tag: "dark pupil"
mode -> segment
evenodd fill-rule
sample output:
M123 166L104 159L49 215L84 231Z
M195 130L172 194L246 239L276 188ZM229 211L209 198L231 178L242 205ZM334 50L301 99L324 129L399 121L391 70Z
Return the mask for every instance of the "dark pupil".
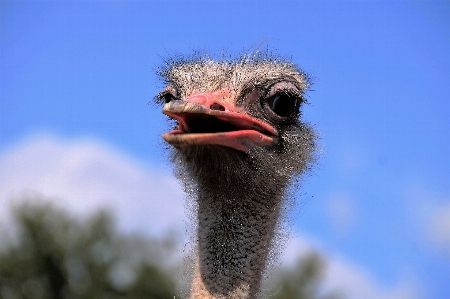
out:
M293 114L295 110L297 102L297 99L294 97L286 95L280 95L278 94L268 99L268 104L271 110L278 115L284 117L289 116Z
M176 99L174 97L172 94L168 93L163 96L163 97L166 103L168 103Z

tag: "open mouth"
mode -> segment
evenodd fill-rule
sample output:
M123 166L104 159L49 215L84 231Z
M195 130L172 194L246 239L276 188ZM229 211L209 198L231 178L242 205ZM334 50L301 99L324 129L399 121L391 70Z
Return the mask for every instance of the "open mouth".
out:
M163 139L170 144L176 147L205 144L203 145L219 145L233 148L241 151L248 152L251 146L264 146L272 144L275 140L278 134L277 130L269 124L245 114L235 112L209 109L201 105L185 101L177 100L166 104L163 109L163 113L177 120L178 122L178 128L168 133L162 135Z

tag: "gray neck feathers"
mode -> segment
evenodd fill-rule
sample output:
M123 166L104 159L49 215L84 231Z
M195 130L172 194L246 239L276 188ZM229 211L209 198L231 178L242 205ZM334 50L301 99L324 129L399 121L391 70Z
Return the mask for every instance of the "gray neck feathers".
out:
M291 180L292 173L283 172L268 161L267 153L253 153L257 158L224 147L198 147L183 151L184 155L175 155L178 159L178 175L184 183L190 199L195 201L195 211L190 212L197 217L196 251L197 255L197 270L193 288L200 288L216 298L256 298L269 253L272 246L287 186Z
M281 142L271 148L255 148L248 154L220 146L192 146L173 150L172 160L176 166L176 174L183 183L190 202L193 208L190 212L197 222L196 242L197 266L192 288L193 298L256 298L268 256L276 241L276 237L286 202L292 202L291 190L296 187L298 180L313 160L314 143L315 137L311 128L305 125L289 127L282 131Z

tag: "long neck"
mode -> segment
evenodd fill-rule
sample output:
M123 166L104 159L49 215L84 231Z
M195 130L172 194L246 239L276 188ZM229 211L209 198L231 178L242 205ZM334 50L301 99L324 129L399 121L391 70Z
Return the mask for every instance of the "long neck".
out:
M259 289L262 276L278 219L283 188L269 192L262 192L266 187L259 177L259 183L251 182L219 182L215 188L201 188L198 193L197 202L198 221L197 238L197 263L191 290L191 298L237 298L241 299L250 298L256 298ZM242 186L242 185L254 183L250 186Z
M193 201L191 215L197 215L196 250L197 258L191 290L191 298L252 299L257 297L269 253L274 242L275 231L279 223L280 211L284 204L287 188L306 163L303 155L290 155L288 150L280 154L261 148L256 149L247 155L221 146L187 147L173 152L172 161L175 165L176 175L183 182L189 199Z

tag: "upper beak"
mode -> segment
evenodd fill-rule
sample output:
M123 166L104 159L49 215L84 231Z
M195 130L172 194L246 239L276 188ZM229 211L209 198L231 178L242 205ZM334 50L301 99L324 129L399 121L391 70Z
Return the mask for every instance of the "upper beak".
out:
M169 132L162 135L163 139L170 144L176 147L205 144L203 145L219 145L229 147L247 153L252 146L266 146L272 144L276 139L278 135L278 131L272 126L265 122L250 116L229 105L216 104L214 105L202 103L186 100L188 101L177 100L167 103L163 108L162 112L178 121L178 129Z

